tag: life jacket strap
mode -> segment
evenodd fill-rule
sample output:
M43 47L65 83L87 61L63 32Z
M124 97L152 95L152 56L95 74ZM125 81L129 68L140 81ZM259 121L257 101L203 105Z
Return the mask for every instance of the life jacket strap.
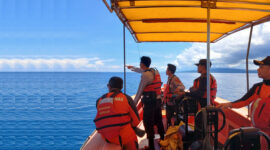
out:
M124 114L119 114L107 116L102 117L94 120L94 122L104 119L109 118L115 117L119 117L129 115L129 113L122 113Z
M97 130L101 130L102 129L116 126L122 126L126 125L130 123L130 121L126 122L117 124L113 124L100 127L101 128L96 128Z
M262 86L261 84L258 88L257 93L257 95L260 95L260 91L261 91Z
M170 80L169 79L168 88L169 89L168 91L169 93L173 93L170 91L170 85L172 80L175 76L174 74Z
M122 139L120 135L119 137L119 141L121 148L123 146L122 143Z
M111 143L106 137L105 140L107 143Z
M161 84L163 83L161 82L154 82L147 85Z
M123 146L122 143L122 139L120 135L119 137L119 141L121 148ZM111 143L106 137L105 140L107 143Z

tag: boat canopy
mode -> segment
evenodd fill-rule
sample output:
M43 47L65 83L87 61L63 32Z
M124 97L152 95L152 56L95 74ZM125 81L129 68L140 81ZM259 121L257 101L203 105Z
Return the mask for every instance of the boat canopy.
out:
M270 20L270 0L158 0L111 0L110 5L108 4L106 0L103 0L111 11L114 11L122 22L129 30L136 42L207 42L207 6L207 2L211 1L210 12L211 33L210 42L215 42L231 34L244 29Z

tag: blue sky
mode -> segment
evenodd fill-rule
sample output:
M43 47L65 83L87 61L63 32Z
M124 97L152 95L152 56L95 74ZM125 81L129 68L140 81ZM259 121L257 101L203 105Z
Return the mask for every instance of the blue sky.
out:
M103 71L122 71L123 61L123 25L114 13L109 12L101 0L0 0L0 67L1 71ZM177 65L178 69L189 70L195 68L193 64L202 58L206 58L206 44L188 43L135 43L129 32L128 30L126 36L127 64L138 65L140 56L146 55L152 57L152 65L164 71L167 63L172 63ZM212 50L211 57L215 67L220 67L243 68L248 39L249 30L246 30L226 38L211 46ZM269 55L270 37L270 25L268 23L254 28L254 33L251 50L251 59L259 58Z

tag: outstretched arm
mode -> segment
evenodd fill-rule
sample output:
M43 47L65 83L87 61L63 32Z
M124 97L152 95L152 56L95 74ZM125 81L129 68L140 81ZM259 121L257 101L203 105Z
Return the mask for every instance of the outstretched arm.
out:
M257 90L256 89L260 86L260 82L259 84L255 84L243 97L233 102L225 103L223 103L217 106L219 108L225 108L225 109L230 107L235 108L240 108L246 106L256 99L256 92Z
M134 72L141 73L143 72L143 70L137 67L129 65L125 66L132 71Z

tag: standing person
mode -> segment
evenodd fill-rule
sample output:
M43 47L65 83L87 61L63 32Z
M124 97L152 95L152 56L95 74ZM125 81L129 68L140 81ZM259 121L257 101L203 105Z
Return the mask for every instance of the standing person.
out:
M187 96L190 96L199 100L201 107L203 107L207 106L207 68L206 70L207 60L205 59L200 59L198 64L194 64L198 67L197 69L198 73L202 74L199 76L201 77L196 78L193 85L190 89L190 92L186 93ZM210 104L213 105L214 105L214 101L216 97L217 89L217 84L216 80L212 74L210 74ZM210 68L211 66L212 65L210 61Z
M263 81L259 83L253 85L253 87L241 98L233 102L223 103L217 106L219 108L240 108L249 105L251 102L252 104L250 111L252 124L255 127L260 129L265 132L270 136L270 56L265 57L262 61L254 60L254 64L259 66L258 70L258 77L263 79Z
M134 102L131 97L127 95L122 93L121 90L123 86L123 80L119 77L112 77L107 85L110 93L105 94L97 100L96 104L97 110L97 114L95 120L94 120L97 130L107 142L117 144L121 146L123 150L138 150L138 143L136 134L134 130L135 130L140 121L140 119Z
M182 97L181 96L185 94L184 89L185 91L185 87L179 78L175 75L176 67L176 66L172 64L168 64L167 67L166 74L168 77L167 84L164 93L163 101L166 105L166 110L167 124L168 126L172 125L172 122L174 125L174 121L171 120L174 114L175 112L176 114L176 100L178 100Z
M137 105L138 102L142 95L142 99L143 107L143 121L147 135L147 136L149 143L149 149L154 150L154 125L157 125L158 131L162 140L164 139L164 129L162 121L161 106L161 84L162 86L160 75L157 69L151 68L150 67L151 61L150 57L144 56L141 59L140 64L140 68L137 68L133 66L126 66L131 70L142 74L140 84L134 100Z

